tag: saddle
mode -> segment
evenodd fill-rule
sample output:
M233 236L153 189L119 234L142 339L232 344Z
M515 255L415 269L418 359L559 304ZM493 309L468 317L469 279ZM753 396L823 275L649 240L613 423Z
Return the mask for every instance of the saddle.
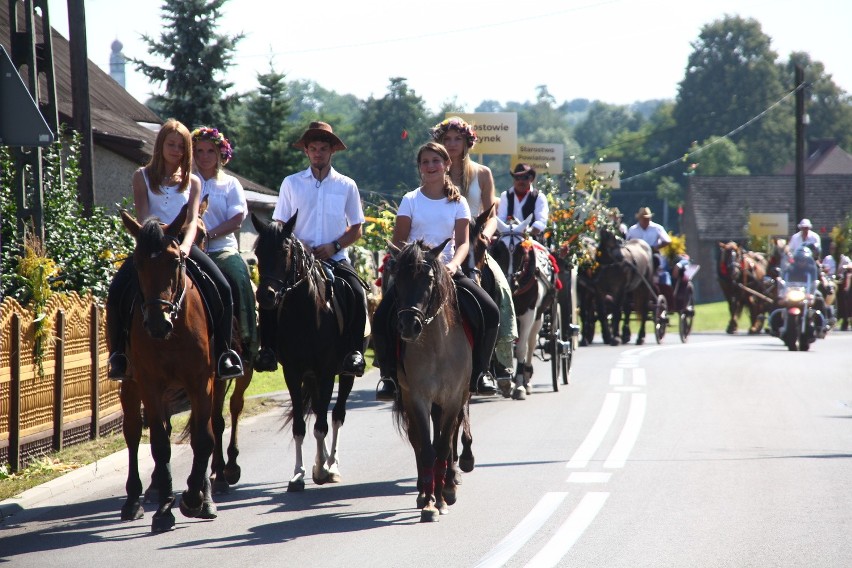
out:
M355 309L355 297L349 281L334 274L334 270L340 270L354 276L365 291L370 289L360 276L347 264L331 261L320 261L321 273L326 285L326 296L328 304L335 315L337 320L339 333L344 333L347 315ZM364 334L366 338L371 333L369 318L367 318Z

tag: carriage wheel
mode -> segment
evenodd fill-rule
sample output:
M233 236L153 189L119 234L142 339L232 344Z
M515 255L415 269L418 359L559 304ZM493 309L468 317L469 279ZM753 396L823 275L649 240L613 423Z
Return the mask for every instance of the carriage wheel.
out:
M679 323L679 334L682 342L686 342L692 328L693 320L695 311L694 298L694 291L692 283L690 281L687 285L685 304L680 312Z
M569 384L569 374L573 356L573 337L570 330L564 330L560 329L560 337L562 340L560 344L560 354L562 374L562 383L565 385Z
M659 294L656 299L656 303L654 307L654 321L655 337L658 344L662 342L662 340L665 335L668 322L667 302L663 295Z
M558 380L560 373L560 368L562 360L560 343L561 337L560 329L561 325L558 302L555 298L551 305L549 314L550 320L550 325L548 339L549 345L548 345L551 356L552 385L555 392L558 392Z

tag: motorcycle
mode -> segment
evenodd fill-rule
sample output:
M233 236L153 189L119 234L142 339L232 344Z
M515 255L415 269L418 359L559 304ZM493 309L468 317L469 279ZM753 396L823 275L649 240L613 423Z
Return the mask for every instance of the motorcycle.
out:
M769 318L770 333L783 341L790 351L807 351L816 339L824 337L827 328L822 297L817 288L818 282L816 265L812 257L808 257L796 266L792 264L782 272L782 276L777 280L777 303Z

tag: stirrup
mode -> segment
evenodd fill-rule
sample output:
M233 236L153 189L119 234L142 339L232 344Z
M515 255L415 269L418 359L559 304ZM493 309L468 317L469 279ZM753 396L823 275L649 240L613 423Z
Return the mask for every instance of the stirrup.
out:
M238 378L243 376L244 372L241 359L235 351L228 349L221 354L218 360L216 376L217 380L228 380Z
M376 396L376 400L393 402L397 399L399 390L397 386L396 381L392 378L386 376L381 378L377 385Z
M496 394L497 390L495 386L493 376L487 371L480 374L476 380L475 391L477 394L488 395Z

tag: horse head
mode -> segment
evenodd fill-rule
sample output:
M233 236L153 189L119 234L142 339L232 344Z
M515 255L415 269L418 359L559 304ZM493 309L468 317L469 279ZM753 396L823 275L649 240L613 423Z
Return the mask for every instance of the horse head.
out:
M255 296L261 309L274 309L290 291L303 282L307 282L309 286L313 285L310 275L314 265L313 253L298 239L292 235L298 214L297 210L287 222L277 221L265 222L252 213L252 221L258 233L254 251L258 262L259 282Z
M124 225L136 241L133 257L143 301L141 308L144 328L152 337L158 339L165 339L171 334L187 290L186 260L180 248L180 235L188 226L186 204L172 223L163 226L157 218L149 218L142 225L126 211L122 210L121 215Z
M431 249L425 246L422 241L407 244L401 249L390 243L390 252L393 258L392 269L397 297L398 313L398 326L401 339L408 342L416 341L426 325L432 322L448 302L455 304L455 288L442 260L442 252L451 239L446 239L443 243Z
M599 232L599 244L596 252L597 258L600 264L610 264L622 262L624 259L622 245L623 243L621 239L607 229L602 227Z
M739 246L733 240L726 243L718 242L720 252L719 256L718 273L721 278L735 281L738 280L741 273L742 257L742 252Z
M490 252L511 283L511 277L516 271L516 266L520 266L521 254L517 246L527 239L526 231L532 222L532 214L523 221L519 223L513 219L507 223L498 218L496 219L497 223L498 239L491 245Z
M481 271L486 261L486 253L490 244L489 239L483 234L488 221L491 217L494 209L494 204L489 209L483 212L469 223L469 253L464 266L462 268L465 274L476 282L481 285Z

